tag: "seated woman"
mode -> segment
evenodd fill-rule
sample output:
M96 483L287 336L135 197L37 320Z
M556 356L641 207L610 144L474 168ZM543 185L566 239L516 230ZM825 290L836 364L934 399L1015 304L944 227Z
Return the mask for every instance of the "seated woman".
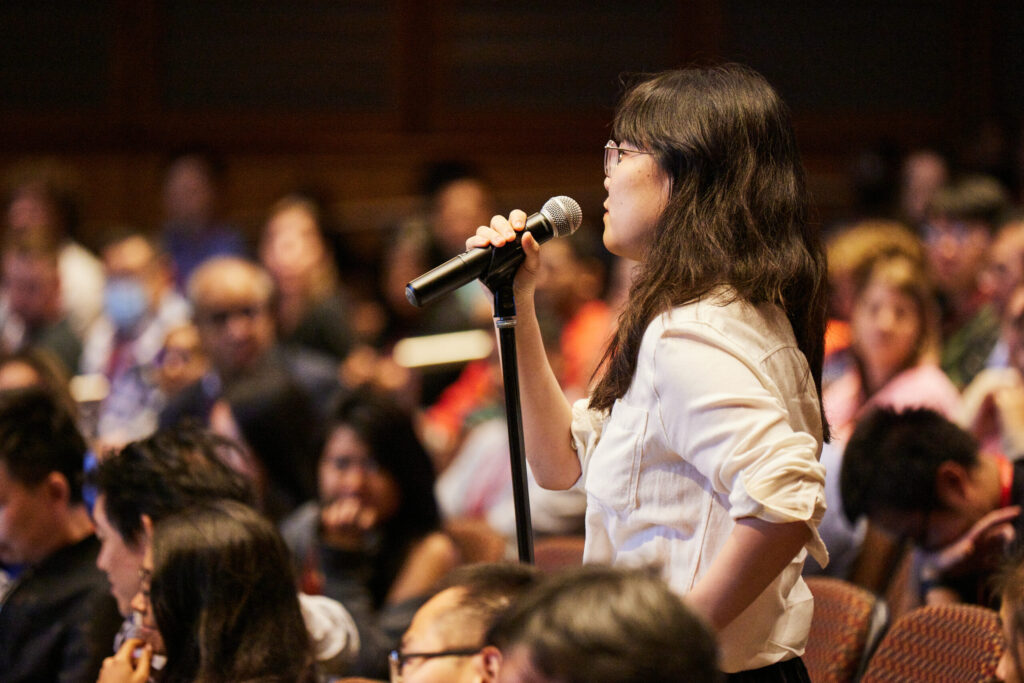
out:
M341 360L347 356L354 342L354 334L351 326L354 310L341 288L323 207L313 198L293 193L281 199L272 208L261 237L259 252L261 261L273 277L277 291L274 315L282 341L307 347Z
M295 381L284 373L271 368L264 368L231 384L211 409L209 423L213 431L238 443L241 450L231 464L253 481L260 510L277 523L315 494L316 463L322 426L319 414L309 397Z
M829 574L847 578L873 589L883 588L887 578L889 554L896 550L891 542L860 526L851 528L840 512L839 473L843 447L853 431L859 417L875 407L928 407L950 418L958 412L960 404L959 392L938 366L938 314L934 295L922 263L904 250L893 247L870 256L855 269L853 279L854 292L851 316L852 362L849 368L823 391L823 403L835 440L822 451L821 461L826 467L826 497L830 504L819 530L830 551ZM867 554L860 549L865 541L872 550ZM815 572L815 565L808 562L808 572ZM859 553L859 560L869 560L853 567Z
M460 561L454 542L440 531L440 517L433 490L434 475L430 459L414 433L411 417L392 398L365 388L345 397L333 411L318 466L319 500L306 503L282 523L282 531L301 573L301 589L310 594L322 593L343 603L355 618L363 645L361 657L369 675L382 672L386 650L393 648L420 604L428 597L435 583ZM380 659L365 654L375 649Z
M156 681L271 681L312 683L317 680L313 651L294 589L294 578L287 549L272 524L251 508L233 501L221 501L194 507L160 521L154 528L152 555L144 560L142 585L131 606L142 615L141 638L129 638L114 656L106 660L97 683L148 680L153 652L166 652L166 662L154 677Z
M876 406L907 407L930 407L949 417L958 411L960 398L957 389L942 372L937 363L937 310L934 294L921 263L904 253L896 251L878 255L859 266L854 277L855 290L851 319L853 365L824 391L825 410L835 438L845 442L852 432L859 415Z

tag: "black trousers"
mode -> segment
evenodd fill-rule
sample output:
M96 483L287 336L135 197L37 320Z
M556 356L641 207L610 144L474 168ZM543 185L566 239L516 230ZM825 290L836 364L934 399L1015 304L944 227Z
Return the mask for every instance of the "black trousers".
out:
M758 669L726 674L727 683L811 683L811 679L801 658L797 657Z

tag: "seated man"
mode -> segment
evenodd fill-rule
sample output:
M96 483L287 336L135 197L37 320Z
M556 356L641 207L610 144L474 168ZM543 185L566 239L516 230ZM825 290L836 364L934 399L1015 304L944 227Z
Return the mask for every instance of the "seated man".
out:
M154 524L192 505L213 500L228 499L251 504L254 496L250 484L223 461L233 448L229 443L201 430L181 427L160 432L147 439L128 444L122 450L103 459L95 472L96 496L94 515L97 532L102 544L96 563L107 574L110 589L126 619L116 646L134 627L130 604L140 587L140 574ZM351 616L339 603L320 596L300 596L300 603L322 670L336 675L348 670L360 648L360 639ZM106 644L106 655L115 643L112 635Z
M62 403L38 387L0 392L0 562L7 568L19 567L12 581L0 590L0 680L10 683L22 681L94 681L120 622L103 575L94 565L100 547L82 499L81 478L86 445L70 413Z
M924 553L920 577L923 595L929 603L960 601L982 604L991 603L989 580L1005 558L1011 541L1023 537L1019 505L1024 501L1024 462L1012 462L997 452L980 451L977 443L969 434L930 409L911 409L900 412L882 408L861 419L846 448L840 479L844 512L852 522L866 515L872 524L896 537L908 539Z
M79 370L84 374L101 375L108 381L110 389L100 408L97 430L98 436L106 442L121 444L150 435L155 429L157 417L163 402L154 377L154 367L169 330L189 321L190 312L187 302L174 290L171 263L151 240L139 233L123 233L110 238L102 252L106 280L103 313L92 326L84 344Z
M389 660L392 680L402 680L408 683L470 683L477 681L492 683L497 680L502 655L496 648L485 644L485 634L494 621L518 596L537 582L539 574L528 565L500 563L464 566L452 571L442 583L439 591L418 610L403 637L400 649L392 652Z
M254 374L258 370L272 369L282 371L298 383L316 406L329 406L339 388L337 363L328 357L305 349L289 348L278 344L270 307L274 292L274 283L265 269L250 261L233 257L219 257L204 262L189 280L188 295L201 346L211 365L207 373L172 399L160 414L160 427L173 426L184 418L207 419L214 403L222 396L224 388Z
M559 574L528 591L497 619L487 636L487 643L497 646L501 653L501 682L506 683L675 683L679 681L718 681L724 679L718 670L716 644L711 632L656 575L644 570L627 570L591 565Z
M31 235L8 241L4 248L2 263L3 299L0 315L0 343L6 351L18 351L25 348L38 347L46 349L59 359L68 375L76 371L82 350L82 344L61 306L61 286L56 246L40 237Z

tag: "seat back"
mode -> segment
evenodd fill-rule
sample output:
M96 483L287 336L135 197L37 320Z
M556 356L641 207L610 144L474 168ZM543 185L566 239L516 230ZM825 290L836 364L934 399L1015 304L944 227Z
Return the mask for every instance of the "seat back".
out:
M992 681L1003 647L998 614L993 610L973 605L953 604L916 608L895 621L869 662L862 679L863 683L876 683L886 681L913 681L921 683L957 681Z
M809 638L803 658L811 678L816 683L849 683L857 679L888 624L888 612L884 601L871 592L841 579L815 576L804 578L814 597L814 611Z

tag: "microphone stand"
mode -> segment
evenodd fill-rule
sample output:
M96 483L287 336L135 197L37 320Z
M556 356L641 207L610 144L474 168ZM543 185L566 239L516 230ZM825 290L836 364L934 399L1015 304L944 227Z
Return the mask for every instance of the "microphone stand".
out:
M501 273L484 281L494 294L494 319L498 333L501 365L503 377L506 414L509 442L518 553L519 562L534 564L533 537L528 488L516 349L515 330L517 323L516 310L512 283L515 273L514 269L511 273Z

